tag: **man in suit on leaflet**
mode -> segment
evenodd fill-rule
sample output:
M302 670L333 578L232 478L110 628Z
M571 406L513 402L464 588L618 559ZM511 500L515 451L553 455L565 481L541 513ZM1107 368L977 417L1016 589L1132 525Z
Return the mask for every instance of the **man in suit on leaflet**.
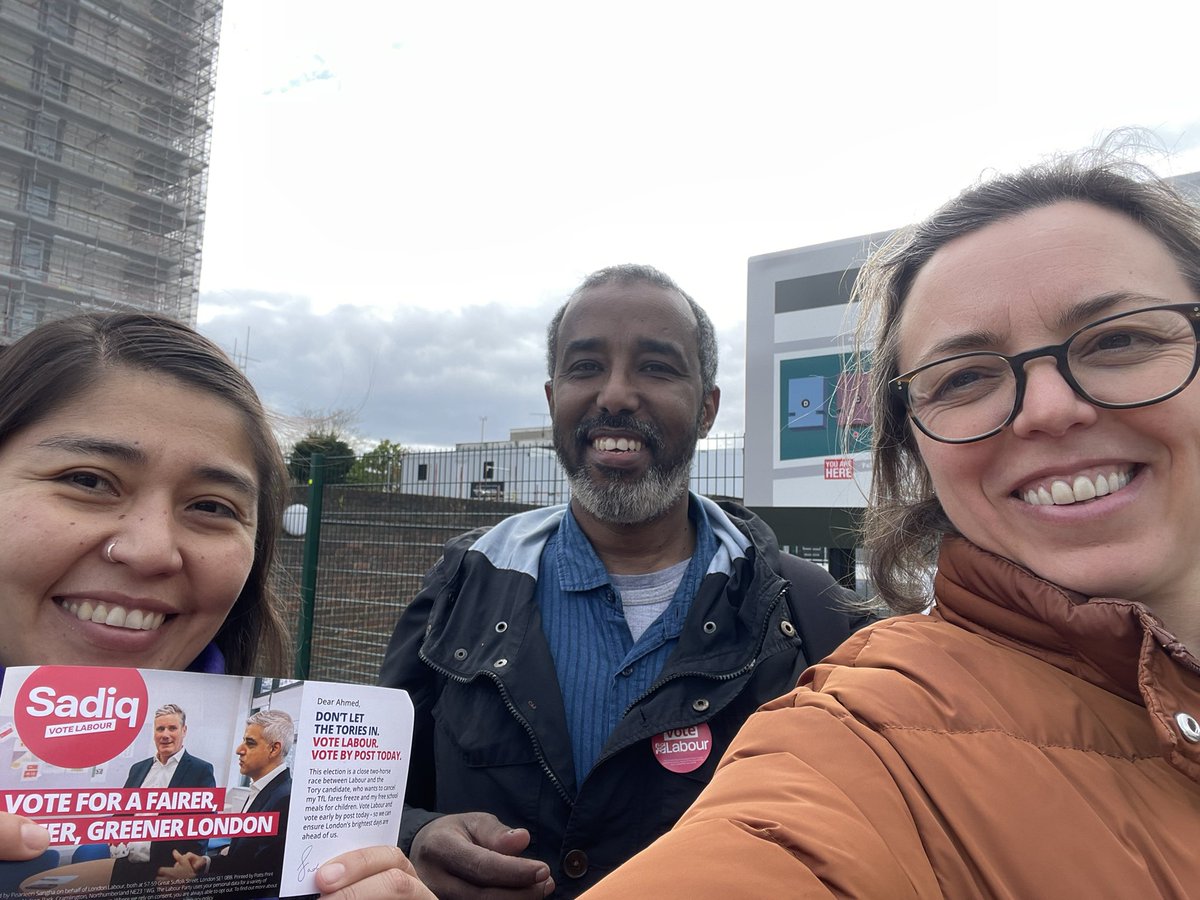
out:
M247 718L243 739L237 750L240 773L250 779L250 790L242 812L279 812L277 835L236 837L221 852L206 856L194 854L175 854L175 865L158 873L162 878L180 878L269 874L273 876L272 890L277 890L283 858L292 784L290 771L285 764L295 736L294 723L289 714L280 710L262 710ZM262 897L266 888L254 888L251 893ZM228 890L220 896L233 895Z
M154 756L131 765L124 788L211 788L215 786L214 770L211 763L191 755L184 747L187 730L185 710L172 702L156 710L153 721L153 738L156 752ZM173 852L203 854L208 841L185 841L133 842L114 846L113 885L153 880L159 867L173 865Z
M793 687L802 669L835 649L863 620L846 611L848 596L822 568L781 552L774 535L759 518L735 503L718 503L688 491L696 443L711 429L719 407L716 337L707 314L665 274L648 266L622 265L597 271L578 287L548 325L546 392L557 455L570 480L570 504L516 514L494 527L452 539L397 626L381 671L381 684L407 689L415 705L416 723L400 845L439 899L574 897L670 828L706 784L735 732L756 707Z

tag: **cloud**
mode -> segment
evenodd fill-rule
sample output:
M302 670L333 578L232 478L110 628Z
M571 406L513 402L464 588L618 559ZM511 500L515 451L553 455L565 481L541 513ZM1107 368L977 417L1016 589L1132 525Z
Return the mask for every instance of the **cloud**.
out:
M318 70L308 71L292 77L283 85L276 88L268 88L262 92L265 97L275 93L286 93L313 82L329 80L335 77L333 72L327 68Z
M544 421L545 328L561 297L521 308L486 302L446 313L412 306L385 313L369 307L342 305L327 313L316 313L309 298L251 290L202 294L199 329L231 353L245 358L245 370L269 409L288 416L307 411L354 410L357 414L356 436L372 440L389 439L407 445L451 445L480 439L481 425L486 440L504 440L512 428L537 426ZM744 327L720 329L722 405L715 432L734 433L743 430Z

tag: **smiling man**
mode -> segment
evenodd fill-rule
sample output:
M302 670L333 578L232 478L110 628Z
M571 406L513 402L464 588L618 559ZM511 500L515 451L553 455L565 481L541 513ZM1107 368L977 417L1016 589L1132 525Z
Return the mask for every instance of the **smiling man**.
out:
M648 266L623 265L589 275L553 318L548 330L546 393L557 453L570 481L571 502L563 507L531 511L453 540L400 621L383 664L382 684L408 689L418 712L400 845L439 898L510 897L574 897L669 828L704 787L735 731L760 704L791 688L802 670L835 648L858 624L842 608L845 597L823 569L781 553L768 527L737 504L717 504L687 490L696 443L711 428L720 404L715 333L706 313L666 275Z
M240 811L246 813L277 812L279 816L276 835L236 837L219 853L205 856L192 853L175 854L172 866L160 869L157 876L162 880L177 880L201 877L216 879L210 894L231 900L236 897L261 897L278 892L292 788L291 772L286 763L295 738L294 720L283 710L266 709L256 712L246 719L243 737L235 752L238 759L239 772L249 780L249 792ZM258 880L238 883L232 876L252 876Z
M155 755L131 765L124 788L210 788L215 786L214 770L211 763L192 755L183 748L187 733L186 712L174 703L164 705L155 711L152 732ZM123 844L114 847L113 885L152 880L160 866L173 864L173 851L204 853L207 841L160 841Z

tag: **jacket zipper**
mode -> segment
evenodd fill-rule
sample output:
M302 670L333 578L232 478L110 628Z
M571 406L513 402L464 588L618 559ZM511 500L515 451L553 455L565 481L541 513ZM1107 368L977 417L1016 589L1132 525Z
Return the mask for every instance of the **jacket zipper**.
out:
M660 679L654 683L641 695L629 704L622 714L622 719L638 704L665 685L676 679L687 677L703 677L716 682L729 681L740 677L750 671L758 662L757 653L749 662L739 669L729 673L718 675L706 672L676 672ZM763 624L758 642L760 650L765 641L766 635L770 625L770 620L774 610L783 596L790 589L790 583L785 583L771 602L763 619Z
M476 674L486 677L495 684L508 711L526 733L533 748L539 765L558 793L568 806L573 808L574 802L546 760L534 730L512 702L503 681L494 673L482 669ZM448 679L464 685L474 679L458 675L436 664L425 655L424 650L419 650L419 658L437 673Z

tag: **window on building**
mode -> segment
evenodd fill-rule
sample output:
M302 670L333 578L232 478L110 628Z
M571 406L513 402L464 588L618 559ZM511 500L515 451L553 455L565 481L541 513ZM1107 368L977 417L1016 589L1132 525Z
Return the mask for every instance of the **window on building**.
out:
M835 306L844 306L849 300L858 271L857 267L848 270L817 274L778 281L775 285L775 314Z
M45 33L52 37L67 43L73 43L78 6L77 0L41 0L39 7L39 28Z
M33 75L33 86L34 90L53 100L63 101L67 99L69 76L69 68L64 64L48 57L44 50L38 49L35 54L35 63Z
M19 234L16 250L16 267L21 274L31 278L44 279L48 269L50 253L50 239L26 234Z
M61 144L64 122L59 117L42 113L36 113L31 116L29 124L29 142L28 149L35 154L46 158L57 159L61 158Z
M25 174L22 185L22 203L24 210L32 215L48 218L54 218L57 181L51 177L30 172Z
M495 468L494 461L485 461L483 464L483 480L493 480L495 476Z
M428 477L428 464L420 463L417 468L417 481L426 481Z

